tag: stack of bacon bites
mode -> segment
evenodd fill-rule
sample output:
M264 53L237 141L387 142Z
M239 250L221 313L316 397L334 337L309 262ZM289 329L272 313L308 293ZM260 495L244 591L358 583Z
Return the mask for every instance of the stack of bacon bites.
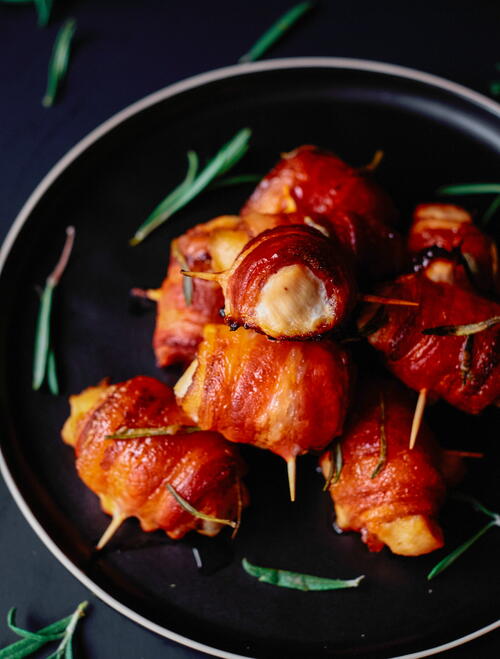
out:
M425 402L440 398L473 415L500 400L498 303L490 297L499 286L496 245L475 226L467 212L453 205L429 204L418 206L407 241L396 229L397 213L388 195L374 182L371 167L353 168L336 156L312 146L303 146L284 156L258 186L238 216L223 216L196 226L172 242L168 272L160 290L152 294L158 304L153 344L159 367L181 363L187 367L172 391L151 378L136 378L120 385L100 384L72 398L72 413L62 436L76 448L78 474L100 498L104 510L114 517L111 532L127 516L137 516L144 530L163 529L175 539L192 529L214 535L229 519L236 526L249 497L242 481L245 468L234 444L243 443L271 451L286 460L291 499L295 499L296 457L316 452L335 506L338 528L358 531L370 550L378 551L385 545L399 555L419 555L443 546L443 536L437 518L447 488L460 478L462 467L455 455L442 449L423 419ZM351 339L368 340L397 379L365 373L362 364L355 364L348 345ZM178 497L205 514L206 520L191 516Z

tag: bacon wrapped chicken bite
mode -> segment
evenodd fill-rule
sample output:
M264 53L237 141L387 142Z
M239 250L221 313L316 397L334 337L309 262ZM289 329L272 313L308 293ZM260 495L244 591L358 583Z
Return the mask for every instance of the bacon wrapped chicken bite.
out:
M137 517L144 531L163 529L172 539L179 539L192 529L212 537L222 528L220 523L194 516L184 508L167 488L167 483L195 509L210 517L228 521L237 519L247 499L246 489L241 481L245 468L235 447L214 432L189 432L190 421L176 404L172 389L152 378L140 376L116 385L100 384L70 398L71 414L62 431L63 440L75 448L77 470L81 479L99 497L103 511L113 516L113 521L98 547L102 545L126 517Z
M181 377L174 389L179 403L187 415L202 429L218 431L231 441L251 444L278 454L288 463L292 498L294 498L295 457L310 451L320 451L341 432L350 394L351 380L350 360L345 350L332 341L312 342L274 342L253 331L232 332L224 325L206 325L196 358Z
M355 304L357 297L355 281L348 262L340 245L317 230L303 225L287 225L274 228L261 233L244 247L229 270L222 273L188 273L194 277L213 279L221 285L224 295L224 321L234 329L242 325L277 339L300 339L326 333L343 322Z
M393 226L398 215L390 198L375 182L367 169L356 169L348 165L335 155L306 144L283 156L281 161L263 179L241 211L243 217L252 212L271 214L289 214L293 223L301 223L306 218L315 223L328 226L331 235L335 236L352 256L359 272L365 277L380 279L399 271L404 259L403 241Z
M489 405L497 403L500 399L500 304L480 296L468 282L465 272L451 260L435 259L425 268L415 273L403 276L379 289L380 294L398 297L419 302L417 307L386 307L384 320L367 338L372 346L383 353L387 367L409 387L421 392L421 397L442 398L463 411L476 414ZM373 306L361 317L360 324L366 326L367 319L377 312Z
M408 556L415 556L431 552L443 546L443 534L436 518L445 496L445 476L460 478L461 464L441 450L425 423L421 429L418 443L412 451L408 446L408 437L413 418L414 396L395 381L368 381L354 401L352 414L337 449L325 452L319 461L335 506L336 524L342 530L360 532L362 539L371 551L380 551L386 544L393 553ZM336 460L335 450L341 451L342 460Z
M410 253L416 256L420 254L427 260L432 260L434 249L459 252L467 264L468 270L476 286L480 289L486 291L500 290L500 278L498 252L495 242L473 223L471 215L464 209L456 205L432 203L419 205L415 210L412 223L408 237L408 246Z

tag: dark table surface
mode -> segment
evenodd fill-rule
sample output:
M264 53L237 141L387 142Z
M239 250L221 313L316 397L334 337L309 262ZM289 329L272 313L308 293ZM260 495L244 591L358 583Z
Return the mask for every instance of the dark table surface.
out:
M130 0L56 0L52 20L47 28L37 28L35 11L29 4L0 3L0 239L3 239L29 194L51 167L76 142L112 114L149 93L188 76L234 63L268 25L290 6L290 0L253 0L252 4L227 0L200 1ZM268 53L268 57L337 56L370 59L413 67L451 79L488 95L490 81L495 78L495 63L500 61L500 6L497 0L437 0L431 4L360 0L354 3L323 0L301 23ZM135 659L146 658L193 659L204 655L159 637L123 617L93 596L51 555L26 522L0 480L0 619L12 605L18 605L20 622L39 627L68 614L81 600L90 599L91 612L79 635L78 657ZM40 103L45 85L47 64L55 34L64 20L71 15L77 19L75 46L66 85L56 105L47 111ZM496 631L445 655L451 659L500 657L500 631ZM14 638L0 623L0 648Z

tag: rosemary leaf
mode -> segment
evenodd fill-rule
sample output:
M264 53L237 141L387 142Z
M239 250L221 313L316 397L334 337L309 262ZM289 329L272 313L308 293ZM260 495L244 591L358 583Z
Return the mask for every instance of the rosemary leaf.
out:
M305 574L279 569L262 567L251 564L245 557L242 561L242 565L245 571L251 576L256 577L259 581L271 584L277 586L306 591L320 591L333 590L357 587L365 575L350 580L334 579L326 578Z
M431 569L426 579L430 580L443 571L450 565L490 529L494 526L500 526L500 515L497 513L488 509L476 499L468 495L459 493L455 493L454 498L470 504L477 510L490 517L490 521L469 539L450 553Z
M197 166L197 155L193 152L188 153L189 163L188 174L182 184L172 191L153 211L136 232L130 242L133 247L142 242L147 236L175 213L186 205L208 186L213 180L226 172L242 159L247 151L251 132L250 128L244 128L239 131L221 148L200 173L196 174Z
M49 634L38 632L32 632L18 627L15 623L16 608L14 607L9 610L7 617L7 624L9 628L12 631L23 638L39 642L46 643L50 641L62 639L63 632L60 632Z
M76 21L73 19L68 19L58 32L54 44L48 70L47 88L42 101L43 107L49 107L53 105L61 81L64 77L67 71L71 48L71 44L76 28Z
M54 350L50 349L48 354L47 365L47 382L50 392L54 395L59 395L59 387L57 375L56 364Z
M71 617L67 626L60 644L55 652L46 659L69 659L73 659L73 653L72 644L74 635L79 619L84 615L84 611L88 604L87 602L81 602Z
M487 225L490 221L500 209L500 195L495 197L495 198L487 209L482 216L479 222L483 227Z
M36 329L34 359L32 389L37 390L41 387L46 373L50 341L50 322L54 289L56 284L48 281L41 297Z
M500 521L491 520L474 535L469 539L449 554L437 564L434 567L427 576L427 579L430 580L446 569L449 566L491 528L496 525L500 525Z
M387 455L387 443L385 425L385 404L383 395L381 392L380 397L380 440L379 459L377 464L370 478L373 479L381 472L384 467L386 463Z
M436 194L445 196L452 195L465 195L488 194L500 194L500 183L466 183L464 184L455 184L442 186L436 190Z
M50 358L51 348L51 333L50 329L53 298L54 291L59 282L66 267L73 247L75 231L73 226L66 228L66 238L64 246L56 266L46 281L45 287L40 298L40 304L35 335L32 389L39 390L47 374L49 378L49 387L53 393L58 392L57 379L55 373L55 362L54 353Z
M332 484L336 484L340 477L343 465L343 457L341 445L340 440L337 440L331 450L330 463L330 468L328 476L323 487L323 491L327 491Z
M88 603L83 601L78 607L75 613L51 624L39 630L35 633L40 637L38 641L33 638L24 638L7 646L0 650L0 659L22 659L36 652L43 647L46 643L63 638L77 611L83 612Z
M178 432L181 427L180 425L169 425L171 426L157 427L127 428L125 427L120 428L116 433L106 435L106 439L110 439L119 440L126 439L143 438L155 436L174 435Z
M301 2L290 9L281 16L257 41L248 52L238 59L239 63L251 62L258 59L287 31L308 11L314 6L314 2Z
M53 0L35 0L35 3L38 15L38 22L39 26L43 27L47 26L49 22L53 4Z
M422 334L426 335L449 336L469 336L486 330L500 323L500 316L496 316L474 323L459 325L446 325L429 328L422 330Z
M192 304L193 292L193 280L189 277L183 276L182 289L183 287L183 293L186 305L189 306ZM172 242L172 251L175 258L181 267L181 270L188 270L190 269L186 259L183 254L179 248L177 239Z
M211 522L230 526L235 530L237 527L237 522L230 520L218 518L204 513L197 510L176 491L170 483L166 483L166 487L181 507L195 517Z

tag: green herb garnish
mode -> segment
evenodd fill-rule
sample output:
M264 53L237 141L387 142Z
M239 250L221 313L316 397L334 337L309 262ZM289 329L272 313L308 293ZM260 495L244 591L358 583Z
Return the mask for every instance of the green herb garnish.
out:
M469 503L477 510L492 518L492 519L468 540L454 550L438 563L434 567L427 576L427 579L430 580L446 569L492 527L496 526L500 526L500 514L494 512L488 509L475 499L468 496L463 495L455 497Z
M84 611L89 604L86 602L81 602L73 614L35 632L30 632L15 625L15 608L11 609L8 614L7 621L9 628L23 639L1 649L0 650L0 659L22 659L31 655L36 652L48 643L59 639L61 642L55 652L50 656L54 659L72 659L73 655L72 647L72 643L76 627L79 619L84 615Z
M193 278L183 276L182 279L183 279L182 283L183 293L186 305L190 306L192 302L193 292ZM173 255L181 267L181 270L190 270L189 266L186 259L183 254L179 248L177 240L174 240L171 246Z
M287 31L308 11L314 6L314 2L303 2L294 6L280 17L257 41L248 52L243 55L238 61L241 63L251 62L258 59Z
M343 465L343 457L341 445L340 440L337 440L334 445L330 450L330 467L328 476L323 487L323 491L327 491L332 484L336 484L340 477Z
M179 505L185 510L195 517L211 522L226 525L236 529L238 524L231 520L223 519L212 516L199 511L196 509L176 491L170 483L166 483L166 487L171 494L172 494Z
M216 178L223 175L237 163L247 153L251 132L250 128L244 128L222 147L201 172L197 174L198 166L198 155L192 151L188 152L188 171L184 181L171 192L152 212L136 232L130 242L132 246L139 244L153 231L162 224L176 212L186 205L209 185Z
M57 394L58 390L54 356L51 344L51 314L54 291L59 282L68 262L73 246L75 231L73 226L66 229L66 240L60 257L54 269L47 279L41 297L36 329L33 370L33 377L32 386L34 390L38 390L47 376L50 389L52 393Z
M459 325L446 325L429 328L422 330L422 334L428 335L447 336L469 336L486 330L500 323L500 316L496 316L474 323Z
M76 21L73 19L68 19L58 32L55 40L49 65L48 70L47 88L42 101L43 107L49 107L53 105L61 81L64 77L67 71L71 48L71 44L76 28Z
M242 561L242 565L245 571L251 576L256 577L259 581L282 587L306 591L320 591L333 590L357 587L365 575L349 580L333 579L298 573L280 569L262 567L251 564L245 557Z
M167 435L174 435L180 432L188 434L199 431L200 429L194 426L170 425L171 426L157 427L129 428L125 427L119 428L117 432L112 434L106 435L105 439L112 439L116 440L142 438Z
M379 459L377 464L373 472L370 477L372 480L376 477L384 467L386 463L387 455L387 443L385 425L385 403L384 398L382 392L380 395L380 438Z
M483 215L480 221L481 226L485 226L500 208L500 183L466 183L464 184L457 184L442 186L435 191L437 195L450 196L491 194L498 195L493 201Z

